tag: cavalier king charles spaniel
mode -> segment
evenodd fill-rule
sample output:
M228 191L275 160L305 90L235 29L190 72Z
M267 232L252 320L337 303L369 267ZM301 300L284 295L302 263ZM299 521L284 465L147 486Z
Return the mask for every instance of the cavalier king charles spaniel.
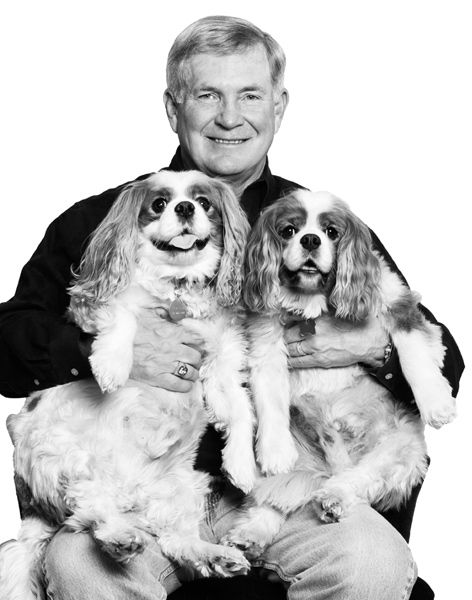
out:
M40 560L47 542L62 525L75 532L89 531L100 547L118 562L127 562L144 548L148 534L157 536L162 552L176 563L192 565L204 575L228 576L246 571L249 564L240 550L202 541L198 531L210 476L193 468L198 445L209 420L224 432L223 468L233 483L248 492L253 486L256 468L253 450L253 410L244 384L247 350L238 308L241 292L243 253L249 227L238 201L227 185L195 171L181 173L162 171L125 188L91 238L71 288L69 315L84 331L95 335L90 360L95 379L70 383L31 395L20 413L9 417L8 427L15 446L14 472L28 484L38 516L25 518L18 540L7 544L2 551L0 597L30 600L39 587ZM200 378L190 393L173 393L129 379L133 361L133 342L142 311L156 310L156 329L159 325L158 310L164 307L175 321L176 340L182 327L198 333L205 342Z
M255 557L273 540L287 515L310 502L322 521L331 522L341 519L358 503L368 503L381 510L400 506L427 471L427 456L423 422L438 428L455 417L455 404L449 384L441 372L444 354L440 328L426 320L418 308L418 299L372 246L370 231L349 209L345 203L330 194L298 190L279 200L264 211L249 237L246 254L245 302L252 312L249 322L251 384L257 415L257 457L265 476L258 480L243 514L224 542L245 549L247 557ZM421 417L402 404L360 364L336 368L306 368L288 370L284 328L297 322L308 332L322 315L328 315L340 329L358 328L360 335L372 335L376 328L368 325L377 321L389 335L398 353L403 373L412 389Z

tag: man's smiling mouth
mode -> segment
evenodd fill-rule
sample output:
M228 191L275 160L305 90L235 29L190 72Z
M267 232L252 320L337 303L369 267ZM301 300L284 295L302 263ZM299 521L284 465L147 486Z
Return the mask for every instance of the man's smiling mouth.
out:
M213 142L224 145L239 145L247 141L250 138L236 139L228 139L212 137L207 138L209 139Z

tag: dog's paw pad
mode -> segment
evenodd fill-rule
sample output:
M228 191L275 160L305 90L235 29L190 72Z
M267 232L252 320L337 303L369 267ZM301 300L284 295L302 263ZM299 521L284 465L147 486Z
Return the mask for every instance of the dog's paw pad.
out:
M245 539L235 536L228 535L224 537L221 541L224 545L234 547L243 552L246 557L251 560L258 558L263 552L266 546L253 540Z
M241 551L234 547L220 546L221 550L216 550L206 557L193 563L194 568L201 573L202 576L207 577L215 576L220 577L231 577L235 575L246 575L250 568L250 564Z
M345 516L346 510L345 503L340 495L331 493L321 489L314 497L315 502L318 503L319 507L318 513L321 520L327 523L333 523L338 521Z
M102 550L119 562L125 563L129 561L144 550L145 543L141 535L137 532L108 532L104 533L97 529L94 533L95 540Z
M322 509L320 517L323 521L327 523L331 523L338 522L342 517L344 513L344 510L340 502L332 501L330 502L322 503Z

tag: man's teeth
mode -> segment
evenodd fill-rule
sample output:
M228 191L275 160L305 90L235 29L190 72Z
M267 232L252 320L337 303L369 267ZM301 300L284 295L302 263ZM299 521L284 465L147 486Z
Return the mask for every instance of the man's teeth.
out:
M225 144L236 145L241 144L246 140L241 139L233 140L228 139L212 138L213 141L220 144Z

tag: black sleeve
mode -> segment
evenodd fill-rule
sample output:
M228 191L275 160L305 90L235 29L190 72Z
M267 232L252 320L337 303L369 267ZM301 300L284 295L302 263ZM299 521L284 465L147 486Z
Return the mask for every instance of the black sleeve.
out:
M419 305L420 309L429 321L440 326L442 330L442 341L446 351L443 367L443 374L448 380L452 388L453 395L456 396L459 388L459 381L464 368L464 363L459 349L455 341L447 327L437 321L432 313L423 305ZM382 367L375 369L369 369L369 372L381 383L391 391L396 398L405 402L414 403L413 395L409 386L402 373L397 352L394 349L389 359ZM374 248L381 253L392 270L398 274L405 283L407 283L405 278L375 233L371 231Z
M80 260L80 250L84 240L80 238L84 228L79 218L79 213L71 209L51 224L38 248L22 270L14 298L0 305L0 393L8 397L22 397L36 390L50 387L91 375L88 361L82 354L79 347L80 330L66 320L65 314L68 304L67 288L72 278L71 267Z
M0 394L9 397L23 397L34 391L66 383L91 376L91 369L84 349L84 333L66 319L66 312L69 302L67 289L72 279L72 269L77 267L90 236L106 215L127 183L76 203L62 214L49 226L41 243L22 271L14 297L0 306ZM146 179L150 174L139 176L135 181Z

